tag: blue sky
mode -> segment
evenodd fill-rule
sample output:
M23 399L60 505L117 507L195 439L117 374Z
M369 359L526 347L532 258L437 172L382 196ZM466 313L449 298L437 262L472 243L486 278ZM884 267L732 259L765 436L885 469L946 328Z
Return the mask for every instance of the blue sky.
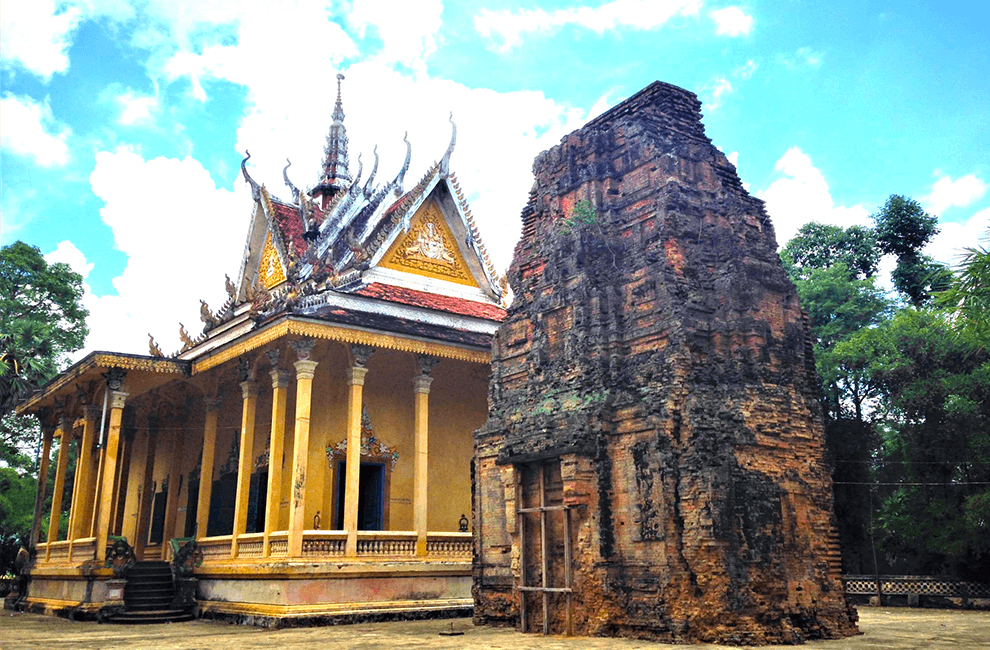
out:
M92 332L86 348L146 352L149 331L166 351L179 347L178 322L196 332L200 297L217 307L223 300L223 273L236 277L246 235L251 197L238 174L243 150L250 149L252 175L278 195L286 195L280 171L290 157L290 175L299 187L315 183L340 71L352 167L360 152L368 165L376 144L381 157L380 178L393 176L404 153L403 134L408 130L414 158L408 179L416 179L447 147L451 111L459 129L452 163L499 268L507 267L531 181L531 159L585 121L657 79L690 89L701 97L708 135L735 163L750 192L765 199L781 244L809 219L843 225L865 223L892 192L915 197L940 218L942 232L928 252L950 263L956 247L975 244L990 225L990 48L988 3L857 2L652 0L418 2L294 0L273 3L267 0L34 0L6 3L0 16L0 138L2 182L0 243L22 239L85 274Z

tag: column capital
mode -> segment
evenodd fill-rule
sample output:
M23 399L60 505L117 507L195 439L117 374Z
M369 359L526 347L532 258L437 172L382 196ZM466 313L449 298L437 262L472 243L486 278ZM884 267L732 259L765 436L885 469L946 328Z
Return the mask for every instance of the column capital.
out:
M289 371L279 368L274 368L270 373L272 381L272 388L276 389L288 387L290 380L291 382L292 375Z
M112 368L102 376L107 380L107 384L111 391L120 391L127 374L125 370L118 368Z
M206 412L211 412L219 410L222 400L218 395L216 396L204 396L204 404Z
M81 407L83 419L90 420L94 420L98 419L101 415L101 407L94 405L85 405Z
M57 430L62 432L63 437L67 434L71 437L73 428L72 423L68 415L64 414L59 416L58 421Z
M129 397L129 393L117 390L111 390L110 397L110 404L112 409L123 409L127 398Z
M417 354L416 356L423 375L430 375L437 365L440 363L441 359L425 354Z
M373 346L361 344L351 344L349 347L352 359L352 365L355 366L364 367L376 349Z
M297 380L302 379L313 379L318 362L316 361L305 359L300 359L293 364L296 370L296 374Z
M257 395L259 391L258 382L250 380L244 380L240 384L242 391L242 397L246 400Z
M365 377L368 371L368 369L362 366L352 366L349 370L349 375L347 379L348 386L363 386L365 381Z
M413 387L414 393L421 394L429 394L431 385L434 379L426 374L424 374L412 378Z
M302 338L288 343L292 347L300 361L308 361L315 346L317 340L309 338Z

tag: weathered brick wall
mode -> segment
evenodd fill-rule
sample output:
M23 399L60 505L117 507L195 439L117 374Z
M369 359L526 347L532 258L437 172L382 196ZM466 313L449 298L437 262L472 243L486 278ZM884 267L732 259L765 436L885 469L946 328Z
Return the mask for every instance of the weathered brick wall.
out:
M534 161L536 184L523 214L523 234L509 272L515 300L494 341L489 421L476 435L475 502L476 557L474 589L478 622L516 624L518 617L519 540L514 489L516 467L558 460L564 501L573 506L575 631L674 640L749 643L780 642L855 634L856 613L845 601L834 539L831 481L823 461L823 434L807 323L777 255L774 232L761 202L745 193L732 165L705 137L696 96L675 86L655 83L570 135ZM587 199L598 213L590 224L574 222L573 206Z

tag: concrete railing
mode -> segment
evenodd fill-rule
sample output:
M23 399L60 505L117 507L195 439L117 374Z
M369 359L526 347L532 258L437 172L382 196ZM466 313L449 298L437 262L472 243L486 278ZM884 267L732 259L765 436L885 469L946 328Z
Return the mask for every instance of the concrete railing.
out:
M363 559L412 559L416 558L417 534L413 531L357 531L357 556ZM345 555L347 534L344 530L307 530L303 533L302 556L306 561L314 561L338 559ZM426 559L437 559L470 561L472 555L472 534L468 532L428 532ZM231 549L231 535L204 538L198 541L205 562L210 563L229 560ZM250 533L238 536L238 560L264 561L264 533ZM288 532L278 531L269 534L270 558L286 559L288 551Z

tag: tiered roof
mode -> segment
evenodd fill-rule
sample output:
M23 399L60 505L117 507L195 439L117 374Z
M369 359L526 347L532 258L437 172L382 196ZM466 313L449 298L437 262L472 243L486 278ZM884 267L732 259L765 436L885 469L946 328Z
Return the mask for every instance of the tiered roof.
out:
M215 313L203 302L204 333L194 339L185 336L180 358L193 358L221 344L218 334L236 329L243 332L249 319L255 328L287 315L304 317L487 348L497 326L504 318L505 281L493 267L473 217L449 164L456 140L456 127L451 116L452 136L445 154L408 191L404 186L412 149L407 137L405 162L390 180L377 184L378 154L368 178L362 184L363 164L352 177L349 165L338 74L338 95L318 184L309 191L300 191L288 178L289 162L282 175L292 199L279 199L252 178L247 168L248 152L242 163L242 174L251 187L254 201L248 239L238 282L228 282L228 302ZM457 264L458 278L446 278L428 258L420 260L425 271L383 263L387 254L394 258L397 252L440 256L448 265Z

